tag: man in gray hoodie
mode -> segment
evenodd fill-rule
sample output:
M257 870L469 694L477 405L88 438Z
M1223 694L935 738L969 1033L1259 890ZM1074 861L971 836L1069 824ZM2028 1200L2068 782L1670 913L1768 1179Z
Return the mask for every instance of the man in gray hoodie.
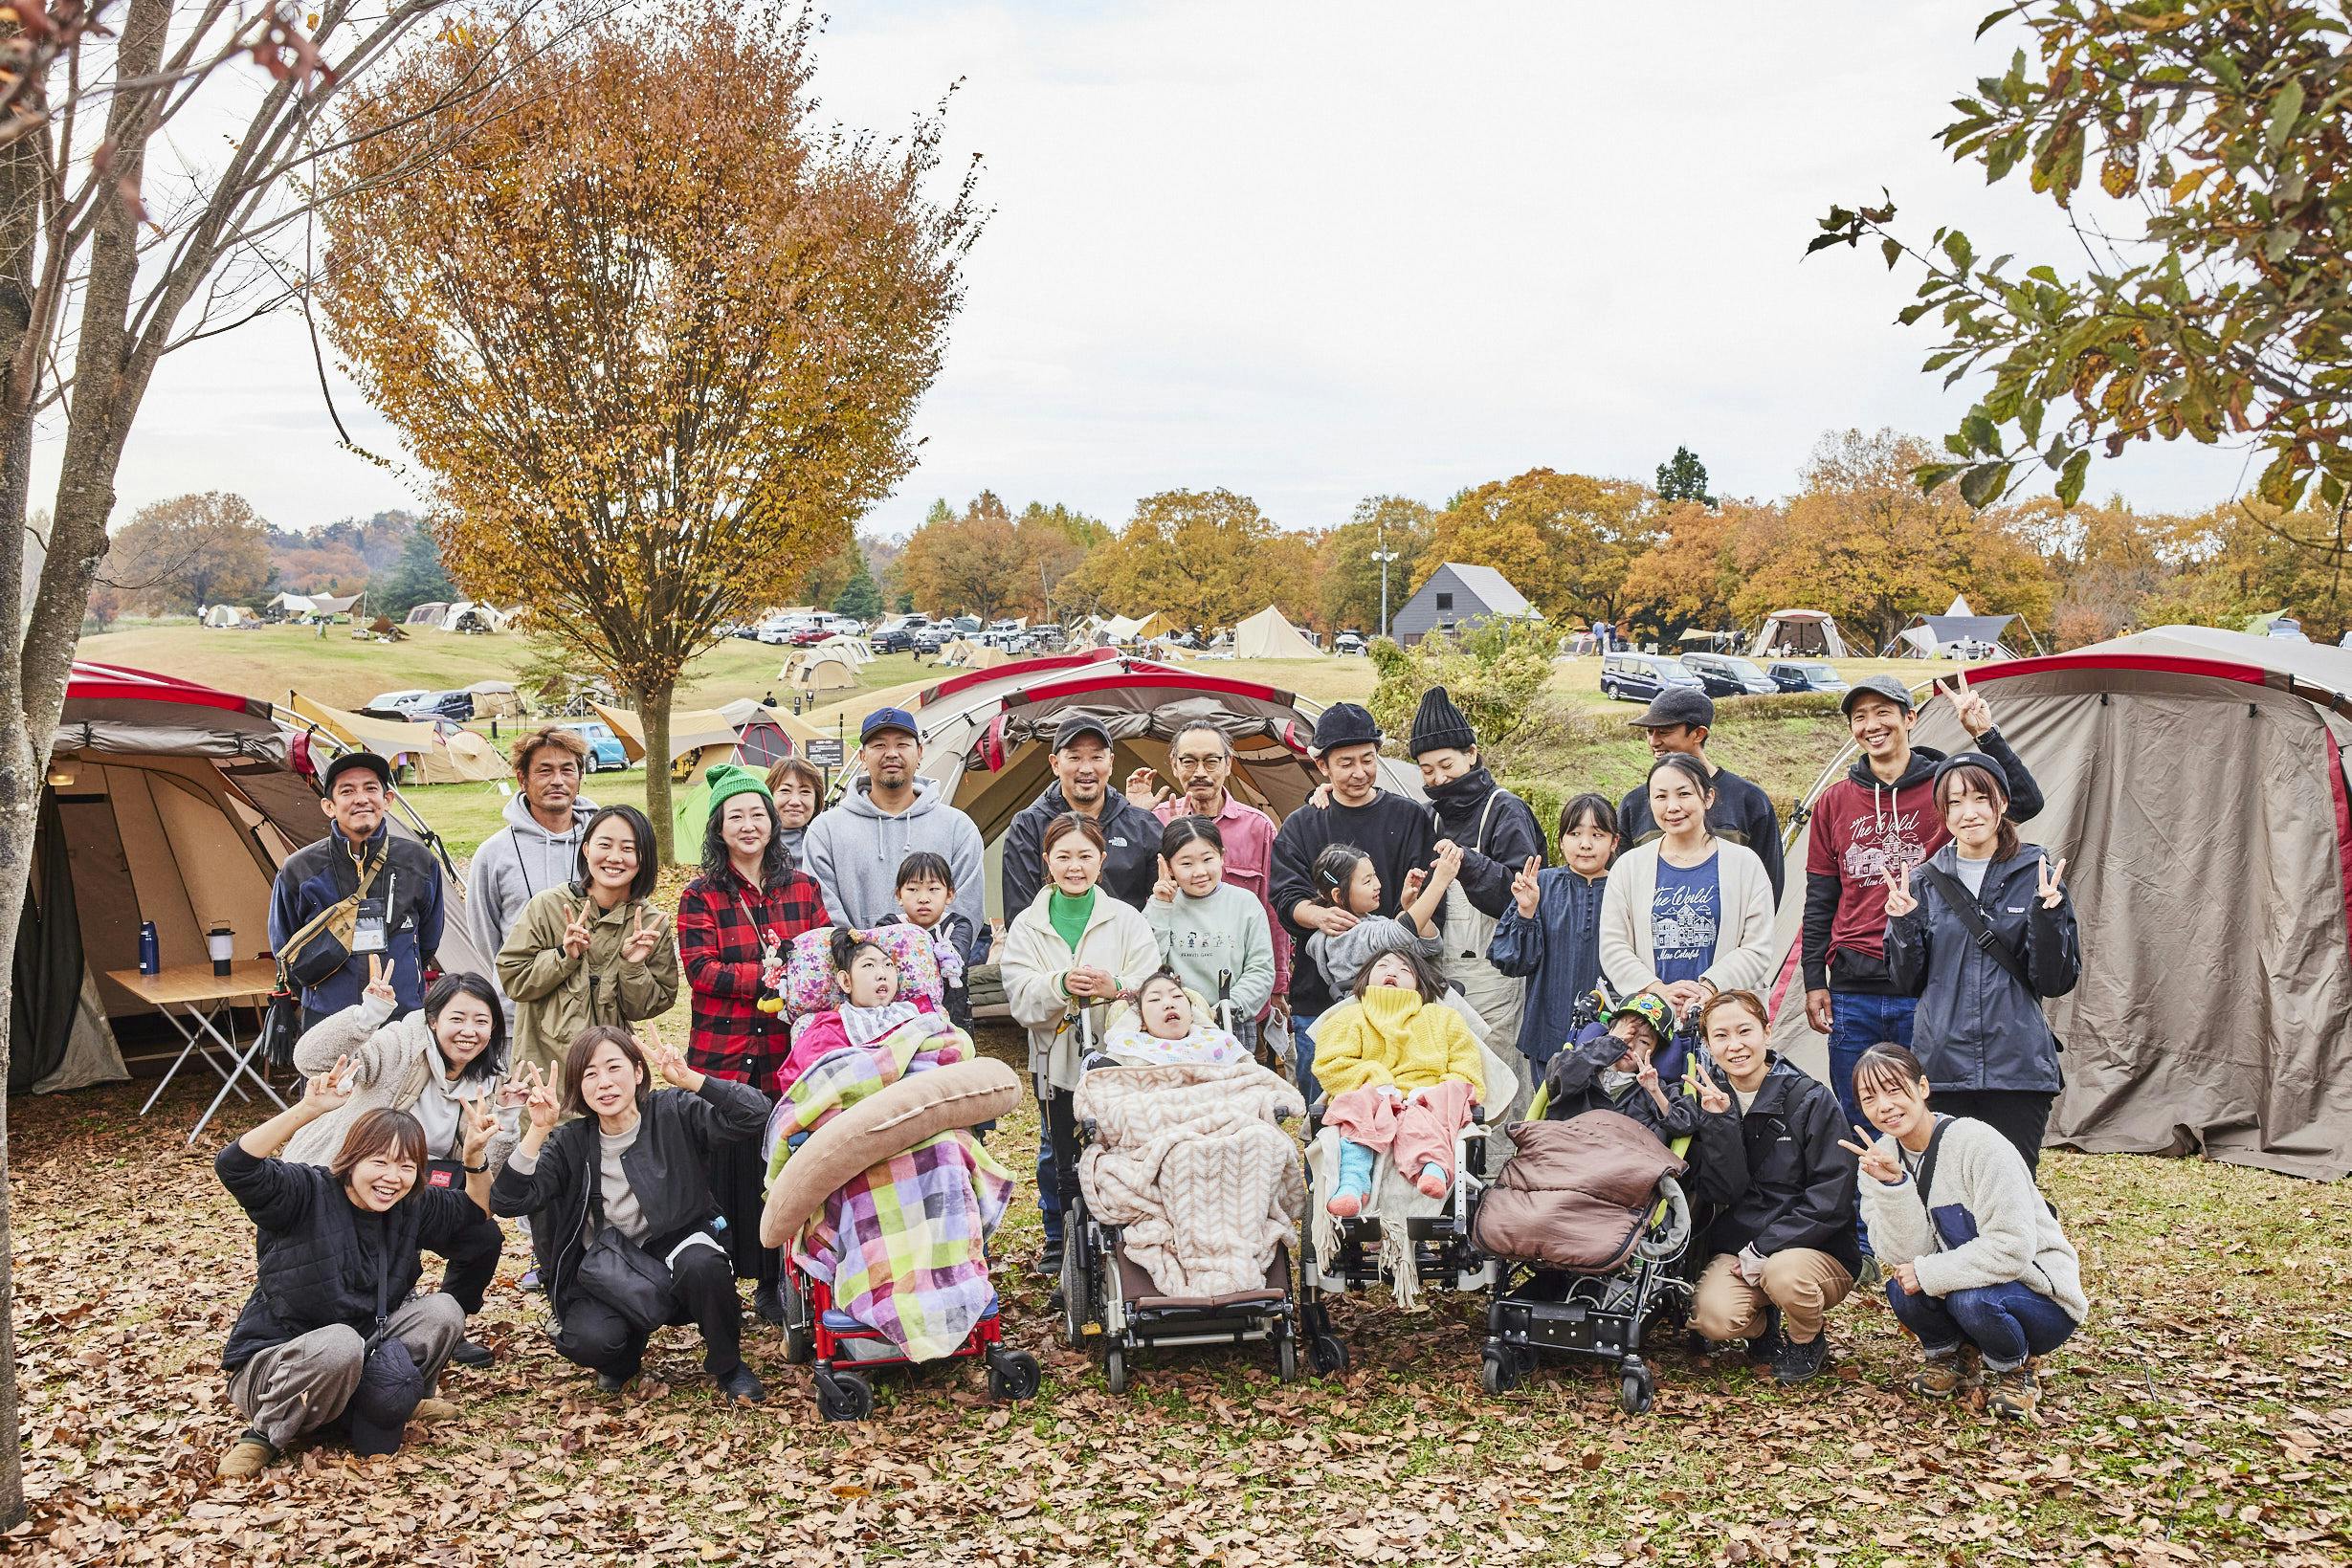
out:
M486 839L474 855L468 871L466 922L468 937L485 957L494 961L525 904L538 893L571 879L576 872L581 830L597 806L578 793L588 746L580 736L569 730L550 725L519 739L512 753L519 787L503 807L504 827ZM515 1004L499 992L509 1029L514 1027ZM498 984L494 963L487 979Z
M836 806L820 813L808 825L801 849L805 869L819 881L831 918L861 929L899 918L896 875L906 854L918 850L935 851L948 862L954 880L953 911L979 932L986 924L982 837L968 816L938 795L933 782L917 777L923 751L915 718L903 709L883 708L868 716L861 727L860 776Z

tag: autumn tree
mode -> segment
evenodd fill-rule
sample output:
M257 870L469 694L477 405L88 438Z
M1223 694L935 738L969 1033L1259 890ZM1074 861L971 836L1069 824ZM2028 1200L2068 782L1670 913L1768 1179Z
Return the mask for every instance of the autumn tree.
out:
M1652 492L1634 481L1597 478L1539 468L1506 480L1489 481L1457 495L1434 519L1434 537L1413 586L1448 561L1497 568L1551 619L1615 618L1622 606L1622 585L1632 561L1650 544Z
M215 603L248 603L266 590L273 571L267 526L242 496L218 491L185 495L144 506L113 538L98 581L122 593L125 603L157 613L187 613Z
M947 326L961 300L960 261L978 226L968 179L944 207L925 193L939 162L936 121L893 143L834 131L816 117L810 16L788 17L781 4L686 0L652 33L599 20L569 38L519 14L497 36L454 29L352 101L334 174L362 189L329 212L325 312L334 346L433 478L433 527L458 583L477 596L526 602L543 627L616 678L644 718L650 753L667 757L673 692L689 660L803 581L810 561L913 466L909 423L939 367ZM371 185L371 174L414 155L408 121L416 108L493 71L467 133L447 155L405 179ZM672 852L668 772L650 768L647 802L665 862Z
M997 617L1027 582L1025 546L1009 509L993 492L983 491L958 515L943 500L936 503L928 519L909 539L899 558L898 568L902 586L930 613L946 616L968 612L986 621Z
M1667 503L1688 501L1711 507L1716 503L1709 491L1709 477L1704 464L1685 447L1677 446L1673 457L1657 467L1655 489L1659 501Z
M1381 621L1382 553L1393 553L1396 559L1387 563L1390 614L1408 599L1414 585L1427 578L1421 564L1434 536L1434 513L1426 503L1404 497L1378 494L1359 501L1349 520L1322 535L1320 541L1321 585L1319 600L1322 622L1333 630L1355 628L1376 636L1387 630Z
M1994 515L1980 513L1948 490L1923 493L1912 475L1931 455L1923 442L1886 430L1871 434L1850 430L1824 437L1805 470L1800 494L1738 533L1735 555L1740 584L1732 607L1751 625L1778 608L1798 606L1830 611L1849 631L1882 646L1914 612L1942 612L1956 593L1965 593L1980 609L2019 614L2034 625L2046 624L2052 587L2042 559Z
M1687 498L1668 505L1653 519L1659 542L1634 558L1620 587L1621 613L1628 622L1670 638L1685 629L1718 629L1739 619L1732 606L1740 587L1737 543L1746 532L1770 523L1769 509L1732 502L1717 507Z
M1289 596L1293 585L1276 575L1286 562L1292 571L1302 569L1302 559L1251 498L1222 488L1209 491L1171 490L1139 499L1133 517L1115 540L1093 550L1074 579L1074 588L1124 614L1162 612L1183 627L1224 628Z

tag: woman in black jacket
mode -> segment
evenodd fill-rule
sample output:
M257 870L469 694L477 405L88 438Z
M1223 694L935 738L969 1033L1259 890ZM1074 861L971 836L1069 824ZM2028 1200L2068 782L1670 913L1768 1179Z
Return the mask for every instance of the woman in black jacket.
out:
M1964 752L1942 761L1935 769L1932 794L1952 839L1920 867L1888 877L1886 955L1893 983L1919 998L1911 1045L1928 1071L1939 1112L1989 1123L2036 1169L2050 1114L2063 1082L2056 1038L2042 1011L2042 1000L2071 993L2080 974L2080 953L2075 912L2062 885L2064 861L2052 865L2039 845L2022 844L2008 816L2008 781L2000 762L1982 753Z
M483 1153L498 1125L483 1102L463 1118L462 1159L469 1177L464 1191L418 1185L427 1144L421 1125L407 1113L383 1107L362 1114L326 1167L273 1158L300 1128L344 1109L356 1089L354 1061L341 1057L294 1105L222 1150L214 1163L220 1181L256 1225L256 1287L233 1326L222 1357L232 1401L251 1424L217 1468L225 1481L256 1476L294 1439L334 1424L361 1454L395 1452L408 1422L447 1420L455 1407L430 1395L495 1271L502 1238L488 1215L489 1166ZM448 1260L439 1291L413 1298L427 1249Z
M655 1062L669 1090L650 1092L647 1056L626 1028L592 1026L574 1038L557 1085L525 1069L527 1123L518 1146L491 1187L491 1209L500 1216L544 1215L553 1251L545 1276L559 1324L556 1346L566 1358L596 1371L599 1390L616 1392L637 1374L651 1334L581 1281L581 1265L589 1244L608 1228L651 1258L669 1276L664 1322L699 1324L705 1345L704 1364L725 1397L757 1402L765 1387L741 1358L741 1313L719 1209L705 1176L715 1150L759 1138L769 1111L758 1090L695 1071L677 1049L660 1042L647 1024Z
M1728 990L1710 1000L1698 1020L1716 1071L1697 1084L1703 1112L1695 1161L1719 1171L1744 1168L1744 1184L1700 1238L1706 1265L1694 1297L1694 1326L1708 1340L1745 1339L1768 1355L1775 1379L1786 1384L1816 1377L1826 1361L1825 1314L1851 1293L1861 1263L1856 1233L1856 1162L1839 1144L1847 1130L1832 1092L1768 1049L1767 1010L1752 991ZM1725 1147L1719 1131L1735 1130L1737 1142Z

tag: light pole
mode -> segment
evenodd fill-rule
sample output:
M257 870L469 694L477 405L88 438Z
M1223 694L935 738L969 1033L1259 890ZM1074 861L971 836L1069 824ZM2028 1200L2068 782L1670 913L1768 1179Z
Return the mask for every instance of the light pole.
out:
M1372 558L1381 564L1381 590L1380 635L1386 638L1388 634L1388 564L1401 558L1399 553L1383 550L1375 550Z

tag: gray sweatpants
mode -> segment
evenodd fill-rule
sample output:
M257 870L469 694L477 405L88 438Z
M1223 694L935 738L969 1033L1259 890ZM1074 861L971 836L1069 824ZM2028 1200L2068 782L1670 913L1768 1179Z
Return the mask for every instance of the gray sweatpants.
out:
M231 1400L251 1424L274 1448L283 1449L294 1440L340 1417L360 1383L365 1362L366 1336L346 1325L317 1329L256 1354L233 1372L228 1382ZM387 1332L407 1345L429 1389L433 1389L464 1333L465 1312L454 1296L438 1292L409 1300L390 1314Z

